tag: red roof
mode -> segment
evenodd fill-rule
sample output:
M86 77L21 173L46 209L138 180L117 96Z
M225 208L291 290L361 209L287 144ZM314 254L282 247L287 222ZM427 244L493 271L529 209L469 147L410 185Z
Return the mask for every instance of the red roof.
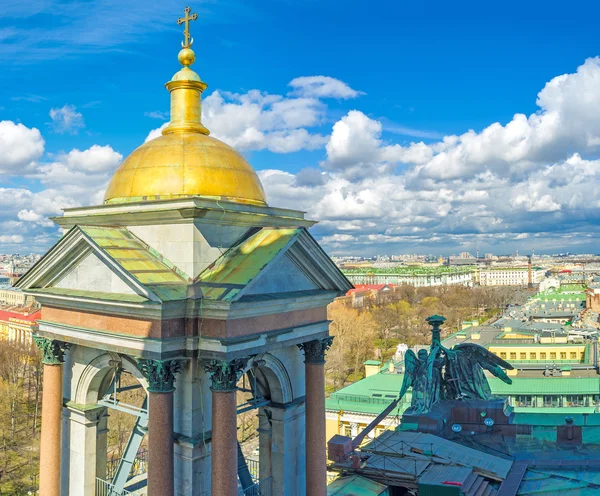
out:
M16 311L12 311L0 310L0 320L7 321L12 318L21 320L26 321L35 322L41 318L41 309L37 309L31 313L21 313Z
M347 296L357 292L375 291L379 291L386 287L393 287L393 284L356 284L355 287L347 292Z

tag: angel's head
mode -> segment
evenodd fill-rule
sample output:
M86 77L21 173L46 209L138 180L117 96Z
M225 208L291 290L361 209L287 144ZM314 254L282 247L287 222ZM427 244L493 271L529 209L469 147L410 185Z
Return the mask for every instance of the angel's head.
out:
M428 356L426 349L421 349L418 351L418 355L417 355L419 360L422 361L426 360Z

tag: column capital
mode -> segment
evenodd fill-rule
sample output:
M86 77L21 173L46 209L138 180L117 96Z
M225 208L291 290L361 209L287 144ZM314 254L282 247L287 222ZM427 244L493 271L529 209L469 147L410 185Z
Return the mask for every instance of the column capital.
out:
M250 357L233 359L229 361L214 359L204 361L202 365L205 371L210 374L212 383L210 390L217 392L230 392L236 390L236 386L238 381L242 375Z
M302 343L297 345L304 353L305 358L304 362L314 364L325 364L325 352L331 347L334 337L332 336L327 336L327 337Z
M175 374L180 372L185 360L179 359L160 360L150 359L138 359L138 365L140 370L144 376L148 381L148 391L152 393L168 393L174 391Z
M43 355L42 362L47 365L62 365L64 362L64 356L66 352L71 346L71 344L64 342L36 335L33 335L33 339L37 347L42 351Z

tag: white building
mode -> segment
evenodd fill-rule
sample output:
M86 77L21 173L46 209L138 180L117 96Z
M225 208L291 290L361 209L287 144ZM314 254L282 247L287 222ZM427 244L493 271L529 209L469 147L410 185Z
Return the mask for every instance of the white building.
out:
M529 280L529 271L528 267L492 267L480 270L479 278L481 286L528 286ZM532 285L537 285L545 278L545 272L539 268L531 268Z

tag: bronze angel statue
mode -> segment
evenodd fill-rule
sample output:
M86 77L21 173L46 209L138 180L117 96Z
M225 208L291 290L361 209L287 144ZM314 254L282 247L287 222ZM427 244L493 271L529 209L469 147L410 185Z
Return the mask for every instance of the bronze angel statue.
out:
M400 399L412 385L412 399L411 406L405 413L410 414L418 414L427 412L442 399L476 399L489 400L492 394L483 370L487 370L510 385L512 382L503 369L513 369L512 365L498 357L482 346L472 343L460 343L449 349L442 345L440 335L440 327L446 319L438 315L434 315L426 319L432 327L432 342L429 353L424 349L419 350L417 356L411 349L405 353L405 373L400 395Z

